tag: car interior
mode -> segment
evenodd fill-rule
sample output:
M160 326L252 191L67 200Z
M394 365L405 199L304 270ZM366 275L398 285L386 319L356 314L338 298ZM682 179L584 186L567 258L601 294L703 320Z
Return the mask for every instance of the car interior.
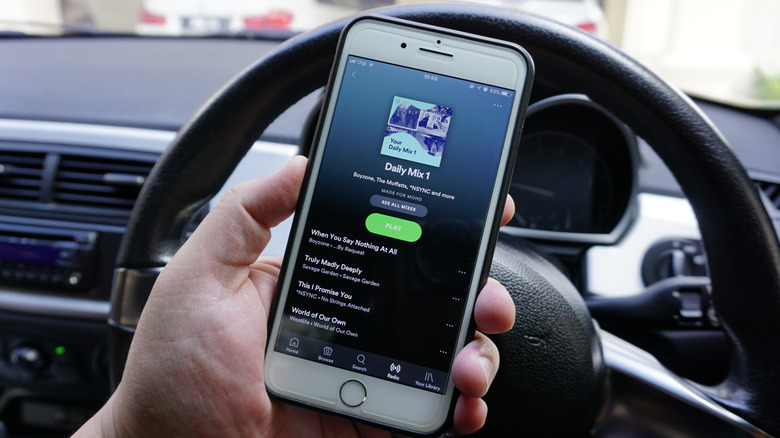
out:
M491 413L481 436L547 436L646 437L773 436L780 432L780 105L759 109L685 93L615 46L587 32L538 15L488 5L415 3L376 9L376 13L511 41L524 47L534 60L536 74L510 190L517 214L500 232L490 274L508 288L517 306L517 322L511 332L493 337L501 352L501 370L486 399ZM308 154L340 32L348 17L302 32L181 37L79 32L46 37L0 31L0 278L0 437L68 436L99 409L119 382L133 332L157 274L217 201L235 184L271 173L296 154ZM265 254L284 254L290 220L276 228Z

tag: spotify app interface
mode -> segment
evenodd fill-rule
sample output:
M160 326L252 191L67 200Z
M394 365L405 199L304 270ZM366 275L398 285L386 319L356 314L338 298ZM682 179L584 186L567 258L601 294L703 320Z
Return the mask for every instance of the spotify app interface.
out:
M445 391L481 237L498 168L515 91L357 57L349 57L297 257L290 260L293 271L275 351L426 390L441 393Z

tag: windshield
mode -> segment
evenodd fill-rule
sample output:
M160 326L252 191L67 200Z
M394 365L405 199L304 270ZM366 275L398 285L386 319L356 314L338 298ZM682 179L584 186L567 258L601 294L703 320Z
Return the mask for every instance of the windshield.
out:
M690 94L734 105L753 108L780 109L780 27L774 23L780 15L780 0L484 0L480 3L520 9L549 17L605 39L629 53ZM415 0L57 0L2 0L3 6L0 10L0 34L58 35L91 33L129 33L153 36L221 36L282 38L366 9L394 4L417 3Z

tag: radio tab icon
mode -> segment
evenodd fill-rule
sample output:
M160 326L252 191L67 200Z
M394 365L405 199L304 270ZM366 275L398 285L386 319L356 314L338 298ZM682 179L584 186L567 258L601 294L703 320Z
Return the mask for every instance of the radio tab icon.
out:
M399 364L391 363L390 367L390 371L393 372L397 374L401 372L401 365Z

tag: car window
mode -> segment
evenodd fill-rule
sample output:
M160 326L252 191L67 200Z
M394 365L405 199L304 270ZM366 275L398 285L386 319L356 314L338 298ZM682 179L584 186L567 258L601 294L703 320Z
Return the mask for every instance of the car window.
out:
M768 0L582 0L482 0L478 3L522 10L546 16L593 34L620 47L692 95L745 107L780 109L780 28L773 23L780 14L780 2ZM417 3L414 0L42 0L4 0L0 12L0 32L42 35L113 32L155 36L219 36L283 38L367 9L395 4Z

